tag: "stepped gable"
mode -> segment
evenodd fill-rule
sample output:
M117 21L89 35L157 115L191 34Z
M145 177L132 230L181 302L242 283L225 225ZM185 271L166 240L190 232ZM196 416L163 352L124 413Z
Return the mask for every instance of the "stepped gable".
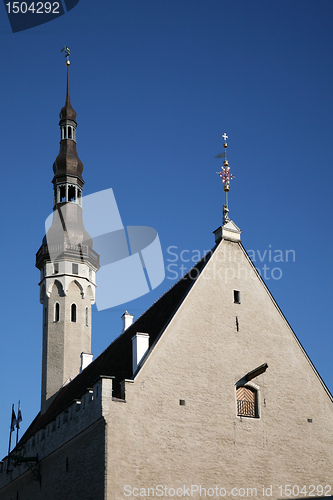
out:
M205 255L189 272L158 300L134 323L109 345L99 356L68 384L62 388L46 412L42 415L38 414L35 419L22 437L19 444L24 442L36 432L55 418L58 414L66 409L75 399L79 399L97 380L101 376L114 376L114 397L120 397L120 384L123 380L132 378L132 337L138 332L150 333L150 350L180 306L216 248L216 246Z

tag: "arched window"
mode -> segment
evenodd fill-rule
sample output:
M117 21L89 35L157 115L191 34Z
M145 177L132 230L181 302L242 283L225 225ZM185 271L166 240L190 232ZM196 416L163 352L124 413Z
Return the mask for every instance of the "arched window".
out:
M73 303L71 306L71 322L76 322L77 314L77 309L76 304Z
M89 313L88 308L87 306L85 311L86 321L86 326L89 326L89 320L88 322L89 318Z
M236 392L237 406L237 416L254 417L258 417L257 404L257 391L250 387L246 387L242 386L237 388Z
M54 320L55 322L59 322L60 318L60 306L58 302L55 303L54 314Z

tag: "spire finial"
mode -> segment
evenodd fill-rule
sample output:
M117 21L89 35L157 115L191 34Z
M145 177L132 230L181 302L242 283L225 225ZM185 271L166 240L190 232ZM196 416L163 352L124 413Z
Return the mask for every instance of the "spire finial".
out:
M231 174L229 164L226 153L227 145L228 147L226 140L228 137L225 132L222 136L224 140L223 146L225 150L214 158L224 158L223 165L221 168L221 172L217 172L221 178L224 185L223 189L226 195L226 201L223 207L223 225L229 222L228 211L229 213L228 204L228 193L230 189L230 180L235 177Z
M70 119L74 121L76 120L76 113L71 104L69 90L69 67L71 63L70 62L69 58L70 54L70 50L69 47L65 46L61 51L61 52L65 52L67 71L67 83L66 100L65 105L62 109L60 113L60 119Z
M69 66L71 64L69 59L70 51L69 47L65 46L62 50L61 48L61 52L65 52L66 61L66 65Z

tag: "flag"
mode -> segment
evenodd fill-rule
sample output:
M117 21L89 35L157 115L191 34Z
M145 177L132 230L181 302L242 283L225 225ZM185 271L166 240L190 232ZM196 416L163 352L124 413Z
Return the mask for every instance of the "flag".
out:
M11 427L11 432L13 432L15 428L15 426L17 423L16 415L14 409L14 404L12 407Z
M19 425L22 420L22 417L20 405L20 400L19 402L18 409L18 413L16 423L16 428L18 429L20 428Z

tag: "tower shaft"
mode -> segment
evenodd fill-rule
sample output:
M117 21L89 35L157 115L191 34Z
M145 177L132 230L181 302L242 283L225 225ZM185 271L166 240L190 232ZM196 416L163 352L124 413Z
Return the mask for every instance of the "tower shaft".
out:
M76 113L71 105L69 94L69 76L67 67L67 85L66 102L60 113L60 120L59 124L61 132L60 151L53 166L54 203L52 224L44 238L41 246L36 255L36 266L40 271L40 301L43 306L43 343L41 413L44 413L61 387L80 373L84 354L91 354L91 307L95 300L96 272L99 268L99 256L93 249L92 239L84 227L82 203L82 193L84 181L82 177L83 165L77 154L76 145Z

